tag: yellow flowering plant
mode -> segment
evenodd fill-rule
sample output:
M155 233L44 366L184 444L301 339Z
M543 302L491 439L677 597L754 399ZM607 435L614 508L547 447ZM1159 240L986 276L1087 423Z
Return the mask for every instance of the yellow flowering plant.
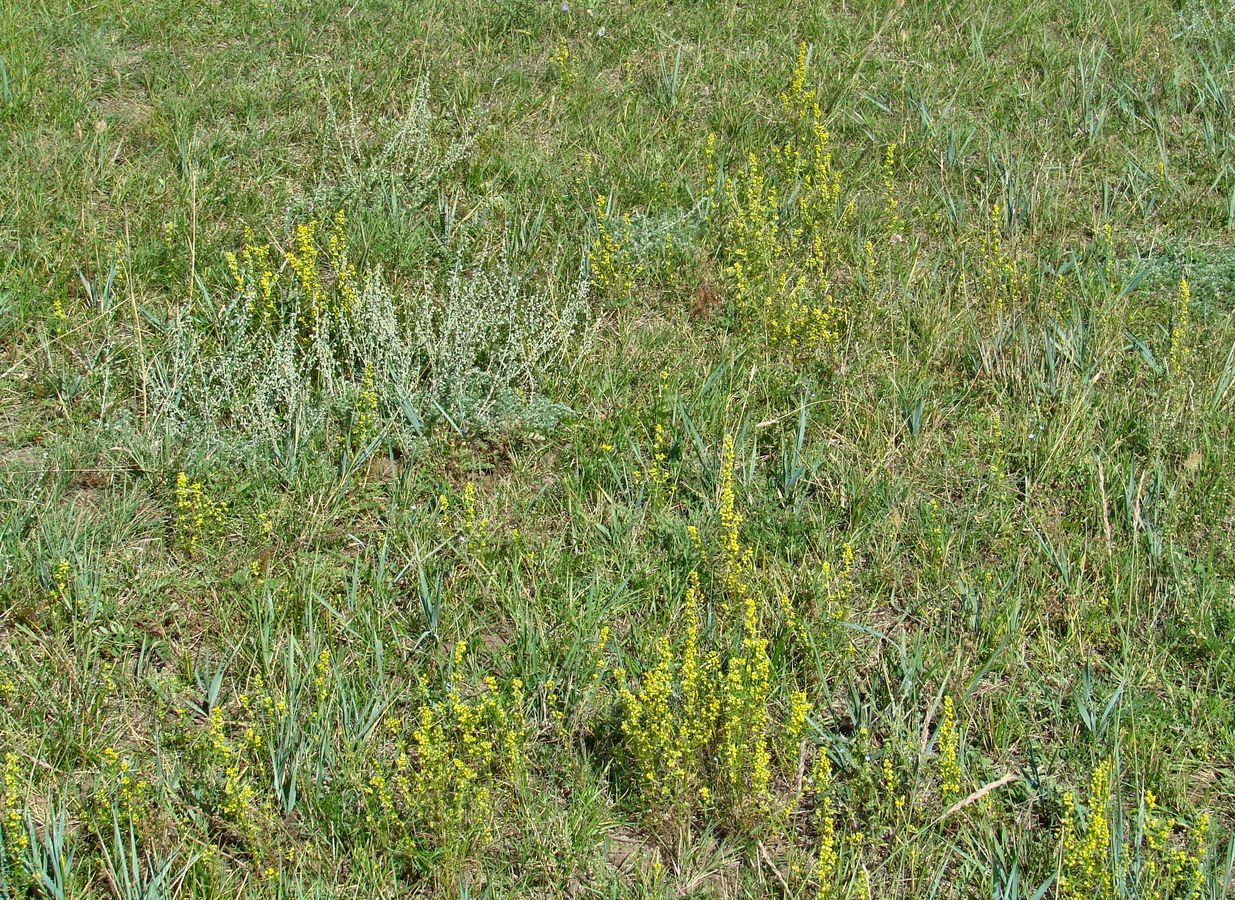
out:
M775 148L770 172L756 153L748 153L744 169L724 184L723 254L737 330L753 336L771 352L795 360L819 359L838 343L845 313L831 290L839 270L841 239L853 216L853 204L841 205L841 175L832 162L831 139L813 91L805 86L806 45L801 46L790 85L780 97L798 136Z
M689 834L695 814L702 813L749 827L783 818L785 804L772 791L775 761L772 750L775 740L786 736L795 747L803 737L809 706L804 693L792 694L783 722L774 717L771 699L771 660L761 622L759 604L750 584L751 552L741 544L742 513L738 510L734 478L735 457L732 438L725 438L719 475L716 541L706 543L696 529L690 535L711 567L714 581L722 595L715 627L708 635L703 630L706 603L698 570L690 570L678 626L655 640L649 664L638 673L615 669L623 745L647 819L659 830ZM796 765L797 753L785 754L785 765Z
M389 712L370 742L368 774L359 786L366 825L410 859L427 853L437 859L436 878L446 884L469 857L495 837L492 826L494 812L525 772L527 740L524 684L516 677L502 687L491 675L472 685L463 672L468 645L462 641L456 645L444 686L433 688L427 675L421 675L416 688L416 701L407 713Z

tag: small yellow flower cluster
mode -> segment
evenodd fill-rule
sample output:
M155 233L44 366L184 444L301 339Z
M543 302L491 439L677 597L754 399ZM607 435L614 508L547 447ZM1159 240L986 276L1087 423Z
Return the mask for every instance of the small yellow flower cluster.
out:
M646 466L633 471L632 476L637 484L646 483L651 497L655 502L672 496L677 486L670 483L671 473L667 466L669 442L665 426L661 421L656 421L653 430L653 439ZM660 375L659 402L661 415L668 417L668 372L663 369Z
M722 756L728 786L735 796L743 797L760 806L764 805L771 776L767 706L770 689L770 662L767 652L767 640L759 635L755 598L748 593L744 599L743 634L739 652L730 656L726 670L722 701Z
M294 301L290 305L298 311L296 325L301 346L307 345L325 324L350 316L358 297L360 280L353 262L346 235L346 215L341 209L336 213L327 235L320 220L312 219L296 226L290 249L284 250L284 257L294 276ZM268 251L256 247L246 260L243 249L240 259L228 258L238 289L247 300L254 289L255 324L272 322L276 309L271 295L278 281L269 268Z
M351 438L353 447L365 448L377 434L378 397L374 382L373 367L371 363L366 363L359 388L355 400L355 408L352 418Z
M899 783L896 771L896 766L891 751L885 749L885 754L882 761L882 787L884 797L891 799L893 807L898 810L903 809L905 805L905 797L899 792Z
M960 748L960 736L952 697L949 693L943 697L943 711L938 732L937 763L940 797L943 805L947 806L959 799L961 791Z
M350 258L350 252L346 235L346 215L340 208L335 214L333 226L327 241L328 263L330 270L335 274L336 282L335 286L337 309L344 314L350 313L358 297L358 279L356 269Z
M652 494L657 497L662 496L668 490L670 473L666 465L668 443L663 423L657 422L654 427L652 446L647 466L643 468L637 468L633 471L632 475L636 483L646 481Z
M624 683L625 672L619 669L616 674L619 679L619 693L625 712L621 727L630 754L639 777L639 787L646 799L676 800L678 784L686 775L683 753L677 746L674 710L672 706L674 657L667 637L661 637L656 644L656 663L646 671L634 691Z
M468 553L474 556L484 549L486 537L490 529L490 521L480 515L477 506L476 488L472 482L466 482L462 490L457 513L451 513L453 506L449 497L444 493L439 495L437 504L438 526L442 531L458 537L463 543Z
M752 551L741 547L739 532L745 516L736 508L736 495L734 489L735 450L732 435L726 435L723 442L720 472L718 514L721 542L720 553L720 568L725 588L725 597L728 605L748 591L747 574L752 564ZM731 613L732 609L727 606L726 613Z
M565 714L561 705L561 699L556 691L557 686L554 679L548 679L545 683L545 706L550 719L553 724L553 729L556 734L560 735L565 732Z
M252 853L257 848L260 838L260 827L257 819L252 813L256 792L249 780L245 778L241 767L238 763L225 767L220 811L225 819L237 827L245 841L245 845Z
M795 690L790 696L789 711L785 726L786 741L791 752L797 753L799 744L805 732L806 720L811 708L805 691Z
M779 599L782 623L787 630L803 645L808 645L808 633L791 600L787 594L781 592Z
M711 201L713 199L717 172L715 154L716 136L714 131L710 131L705 142L704 153L704 191L708 202L705 208L705 214L710 213Z
M1002 233L1002 210L998 204L993 204L987 226L982 236L981 246L979 286L991 312L998 318L1003 316L1008 304L1028 292L1028 273L1023 271L1015 257L1004 244Z
M9 857L9 864L15 873L25 874L23 863L18 862L30 844L24 822L23 808L25 804L21 795L20 768L17 754L10 751L5 754L3 776L3 795L0 804L0 827L3 831L3 840L6 853Z
M1112 834L1108 812L1111 789L1111 763L1103 760L1095 769L1090 780L1088 796L1088 819L1083 834L1078 831L1074 797L1070 791L1063 796L1062 847L1062 861L1059 879L1060 895L1068 900L1103 900L1114 897L1114 877L1111 847ZM1126 852L1120 857L1126 859Z
M264 540L269 540L273 537L274 531L274 523L269 513L265 511L260 511L257 518L260 532Z
M212 501L205 492L200 482L189 482L186 472L180 471L176 476L175 495L176 515L174 533L175 543L189 556L193 555L204 538L217 536L221 530L224 516L227 510L227 501Z
M1147 791L1144 798L1144 820L1143 829L1145 840L1140 885L1144 896L1179 897L1201 896L1204 883L1204 863L1208 850L1208 816L1202 813L1193 827L1186 846L1172 846L1170 842L1171 835L1179 823L1172 817L1162 817L1156 813L1157 802L1154 793Z
M572 54L565 40L561 38L551 57L551 63L559 83L564 87L569 88L573 86L577 78L577 68L578 58Z
M846 620L850 616L854 587L853 573L854 569L854 551L851 543L846 542L843 546L839 565L833 565L832 561L826 559L821 563L820 572L826 606L831 618L837 622Z
M732 262L729 267L739 290L749 294L754 293L753 279L767 274L774 266L779 256L781 231L778 196L774 185L768 185L762 172L759 157L752 151L748 156L744 179L729 181L726 185L728 203L731 213L726 236L731 249Z
M855 210L853 200L841 208L841 175L834 167L829 133L824 126L816 109L811 125L810 163L800 177L802 183L797 205L802 224L793 232L797 238L809 238L816 275L821 277L827 274L825 268L835 264L839 253L838 238L853 217Z
M895 174L897 143L891 143L886 147L882 168L882 172L884 188L884 206L885 236L890 238L903 232L905 223L899 212L899 201L897 196Z
M277 314L274 297L274 291L279 281L279 276L272 264L269 243L258 244L251 229L246 226L244 233L244 241L239 255L230 251L224 255L233 280L236 293L244 299L246 310L254 327L264 330L273 327Z
M717 690L720 662L715 652L700 656L698 614L699 582L697 573L692 571L685 601L685 639L680 654L675 655L667 635L656 642L656 660L632 689L627 683L625 670L614 670L623 711L622 734L638 779L640 792L648 811L686 820L697 803L710 806L712 787L703 750L712 744L722 702Z
M1168 366L1172 376L1181 371L1189 350L1187 341L1190 325L1191 303L1191 289L1186 278L1180 279L1173 309L1168 358Z
M51 330L53 334L58 334L62 333L68 323L68 318L64 308L63 300L58 296L52 300L51 319Z
M222 708L216 704L210 711L208 721L207 743L210 753L219 759L225 760L231 757L234 749L226 736L226 726Z
M70 591L71 570L67 559L61 558L51 576L52 586L48 593L48 600L50 604L65 610L71 610L72 605Z
M761 632L757 600L750 587L751 553L740 544L741 513L737 509L733 475L734 455L732 438L726 437L720 468L717 547L708 555L696 528L688 531L702 559L710 560L724 599L713 637L714 649L704 649L701 630L703 600L698 570L690 571L679 640L666 633L655 642L653 660L638 679L630 680L622 668L614 672L621 709L623 742L637 776L642 799L650 816L687 826L696 810L719 810L730 817L750 823L778 813L770 788L773 771L771 740L773 732L787 736L794 752L785 754L787 765L794 765L809 709L805 693L792 694L785 719L774 723L769 712L771 685L768 641Z
M239 733L238 740L229 736L229 724L222 705L215 704L208 714L205 733L198 732L189 738L203 783L210 786L211 802L221 821L231 827L254 863L260 862L268 853L268 827L275 814L272 798L259 795L258 787L261 771L268 758L262 751L267 744L266 736L276 730L279 718L286 716L288 709L287 703L272 696L259 674L252 685L256 705L248 693L239 695L242 716L232 724Z
M476 494L474 485L470 481L464 485L462 498L463 516L463 530L467 540L469 552L476 553L480 548L490 525L487 519L479 517L476 507Z
M801 120L809 116L815 107L816 95L815 91L806 85L807 75L807 58L808 48L806 42L800 42L793 72L788 87L779 96L786 112L797 120Z
M991 484L1000 498L1006 498L1006 485L1007 473L1006 452L1004 444L1004 436L999 412L995 409L992 413L990 424L990 440L991 444L990 457L988 463L988 476Z
M314 668L314 687L317 704L312 714L314 718L319 718L329 698L332 685L333 671L331 654L329 648L323 648L319 655Z
M630 221L629 213L622 217L620 234L616 234L605 197L597 195L595 203L596 234L588 253L589 269L592 283L600 292L624 299L632 290L636 279L642 271L642 266L633 264L627 243Z
M264 681L259 673L254 678L253 688L258 699L258 707L256 715L250 695L246 693L240 694L238 699L243 712L241 746L255 752L260 752L265 743L263 733L264 727L273 722L273 714L276 705L274 699L265 689Z
M323 293L318 265L319 248L317 230L320 224L316 219L297 225L295 232L295 249L285 250L285 256L295 275L308 310L301 313L306 313L314 319L323 305Z
M716 698L709 696L707 690L715 675L719 660L714 652L701 657L700 652L699 610L700 584L697 571L692 570L689 576L689 583L684 605L686 621L685 636L680 673L683 720L678 730L679 744L682 754L690 760L701 750L709 739L710 723L715 721L719 705ZM701 797L706 803L710 790L705 785L700 787Z
M102 752L103 766L100 775L100 782L94 793L94 813L105 828L113 815L130 820L139 813L139 804L149 790L149 783L143 779L136 777L131 770L131 762L120 754L114 747L106 747Z
M608 625L602 625L599 630L596 643L593 648L593 663L592 681L593 685L597 684L604 673L607 663L605 656L605 652L610 635L610 629Z
M814 872L818 889L817 896L823 900L834 896L836 880L839 868L839 855L837 842L836 810L832 790L831 763L822 747L817 755L808 786L815 799L814 821L817 834L818 848Z
M1062 801L1060 895L1067 900L1109 900L1121 895L1118 887L1122 883L1134 888L1136 896L1169 898L1202 896L1204 892L1206 859L1209 851L1209 822L1207 814L1200 814L1190 827L1158 812L1158 800L1152 791L1145 791L1141 813L1138 844L1134 846L1117 839L1111 823L1112 792L1118 786L1114 783L1111 761L1100 762L1092 773L1085 802L1088 813L1084 829L1079 828L1076 799L1071 792L1065 793ZM1140 860L1134 871L1129 862L1135 857ZM1172 837L1178 830L1179 838L1173 841Z
M793 141L775 149L776 168L797 199L793 218L783 216L777 184L768 182L756 153L749 153L744 173L725 184L726 219L724 233L726 267L742 329L759 335L767 347L783 351L793 358L816 357L838 342L841 311L831 292L829 279L836 264L839 235L852 213L852 205L840 209L841 176L833 167L830 139L817 106L798 106L814 95L795 81L781 100L810 123L805 152Z
M125 285L130 276L128 259L126 259L124 242L116 239L112 248L112 266L115 272L115 282L114 287L118 290Z

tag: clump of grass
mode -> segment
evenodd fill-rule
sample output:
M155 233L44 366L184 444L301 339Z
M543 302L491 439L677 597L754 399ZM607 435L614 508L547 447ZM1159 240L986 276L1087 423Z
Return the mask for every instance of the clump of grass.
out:
M1215 900L1231 892L1229 775L1220 762L1235 721L1224 668L1235 633L1231 334L1230 24L1216 11L1112 0L1096 11L1051 0L1015 0L943 29L934 4L888 4L888 11L755 0L719 17L713 4L458 3L326 6L257 22L241 4L204 18L189 5L156 0L115 9L13 4L0 39L0 113L8 130L0 176L0 483L0 896L488 896L1085 897ZM441 74L434 104L423 78L401 104L408 64ZM828 49L781 58L784 34L801 32ZM307 45L322 75L270 54ZM193 91L181 92L167 60L192 59ZM318 85L347 77L346 109Z

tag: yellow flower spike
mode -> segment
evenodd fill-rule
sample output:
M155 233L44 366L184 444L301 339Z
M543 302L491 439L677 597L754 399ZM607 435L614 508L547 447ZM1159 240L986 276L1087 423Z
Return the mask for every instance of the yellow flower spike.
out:
M1079 832L1074 810L1075 799L1071 793L1065 794L1063 800L1064 812L1062 824L1062 869L1059 882L1061 896L1073 900L1114 897L1114 878L1111 863L1111 828L1108 810L1111 787L1111 763L1103 760L1095 769L1090 780L1087 801L1089 817L1083 834Z
M818 847L814 872L819 898L829 898L834 896L835 881L839 866L839 854L837 848L835 808L832 793L831 766L826 754L821 748L809 781L811 790L815 797L815 824L818 837Z
M1173 312L1168 355L1168 368L1173 377L1182 370L1185 359L1189 352L1187 338L1190 325L1191 299L1191 291L1187 278L1181 278L1179 282Z
M945 807L958 799L961 791L960 748L960 739L952 697L949 693L943 697L943 711L937 738L939 785L941 800Z
M804 734L807 715L809 714L810 706L805 691L794 691L791 696L788 720L786 727L786 737L790 750L796 754L797 748Z
M629 215L623 216L621 236L615 236L605 197L598 194L595 202L596 236L589 250L588 257L592 283L600 292L619 295L626 295L633 289L635 281L643 267L635 265L631 259L627 243L629 232Z
M896 155L898 147L897 143L890 143L886 148L883 166L883 175L885 198L885 235L891 237L899 234L904 229L904 222L898 211L899 203L896 190L895 173Z

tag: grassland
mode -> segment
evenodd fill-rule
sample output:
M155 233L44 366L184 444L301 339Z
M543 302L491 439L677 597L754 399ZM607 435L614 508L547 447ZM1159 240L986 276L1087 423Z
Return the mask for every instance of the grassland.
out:
M447 897L1212 898L1231 897L1235 852L1235 12L1227 0L1018 0L1006 3L544 2L540 0L0 2L0 897Z

